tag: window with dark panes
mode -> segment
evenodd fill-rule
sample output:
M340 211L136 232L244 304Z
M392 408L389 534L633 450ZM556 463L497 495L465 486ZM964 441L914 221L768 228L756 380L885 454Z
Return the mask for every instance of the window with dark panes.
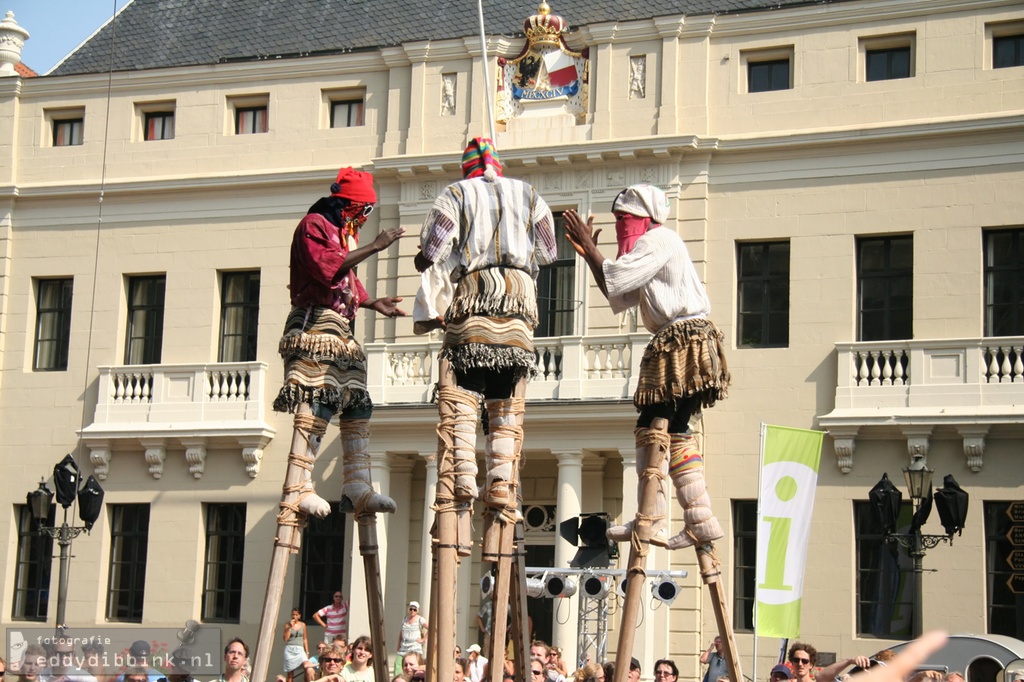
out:
M733 541L733 554L734 558L733 577L734 592L733 607L734 629L741 631L754 631L754 613L757 553L757 500L732 500L732 505L734 536Z
M33 366L34 371L59 371L67 369L69 348L73 291L73 278L63 278L59 279L37 279L36 321Z
M239 622L241 609L246 519L246 503L241 503L206 504L206 537L202 605L202 619L207 622Z
M247 362L256 360L259 313L260 271L222 272L220 341L219 362Z
M876 508L869 501L854 501L856 558L857 562L857 635L893 639L908 639L912 637L914 608L921 607L914 604L915 580L911 559L898 543L886 542ZM912 516L912 503L903 502L897 524L897 532L908 533Z
M535 331L535 337L549 337L570 335L574 334L574 322L577 305L575 286L576 272L575 268L576 253L566 236L563 213L554 213L557 257L553 263L541 267L537 283L539 324Z
M871 341L913 338L913 241L911 236L894 236L888 237L858 239L858 302L859 322L858 329L859 341Z
M737 314L738 346L743 347L784 347L788 345L790 293L790 246L788 242L742 243L737 245Z
M236 107L235 112L235 135L266 133L268 130L268 108L265 106L253 106L251 107Z
M984 332L986 336L1009 336L1024 335L1024 227L1010 230L990 230L984 232L984 283L985 309Z
M1013 502L984 502L984 508L986 552L987 633L1019 637L1024 630L1024 578L1021 571L1015 571L1010 563L1011 554L1015 551L1020 552L1022 548L1013 546L1010 535L1013 527L1024 528L1024 499ZM1024 529L1018 533L1024 536Z
M67 119L54 119L52 125L52 143L54 147L82 145L83 141L84 118L71 118Z
M174 112L168 111L156 112L145 113L144 118L144 140L149 141L172 139L174 138L174 123L175 117Z
M14 580L12 619L17 620L36 621L43 622L47 621L54 542L50 535L38 532L39 523L34 518L28 505L15 505L15 515L18 525L17 550ZM54 527L56 505L52 505L45 523L49 527Z
M790 59L779 59L767 61L748 62L748 92L759 92L785 90L790 88Z
M903 46L880 49L870 49L866 51L866 59L865 72L867 81L877 81L907 78L911 76L911 46Z
M149 504L108 504L111 522L111 543L106 615L107 620L123 622L142 622L145 590L149 530L150 508Z
M332 514L322 519L310 516L307 520L308 525L303 532L301 549L299 609L310 617L324 606L332 603L332 596L343 584L346 563L345 546L346 515L340 512L339 502L331 502Z
M141 364L155 364L161 362L164 306L166 279L164 275L130 277L128 283L128 318L125 363L130 365Z
M351 100L340 100L331 102L330 124L331 128L339 128L364 126L364 101L361 99L353 99Z
M1024 33L1019 34L993 37L993 68L1004 68L1020 66L1024 65Z

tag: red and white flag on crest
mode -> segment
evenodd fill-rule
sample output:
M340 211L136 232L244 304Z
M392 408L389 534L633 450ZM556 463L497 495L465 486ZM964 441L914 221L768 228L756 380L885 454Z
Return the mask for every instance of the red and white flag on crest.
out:
M562 87L570 84L578 79L578 75L574 58L560 50L551 50L543 54L543 59L549 78L550 83L552 87Z

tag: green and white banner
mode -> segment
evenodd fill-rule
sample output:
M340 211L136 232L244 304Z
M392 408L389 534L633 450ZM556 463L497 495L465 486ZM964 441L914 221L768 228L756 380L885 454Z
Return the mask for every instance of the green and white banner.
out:
M788 638L799 637L802 596L809 535L824 432L763 424L757 545L755 631L758 636Z

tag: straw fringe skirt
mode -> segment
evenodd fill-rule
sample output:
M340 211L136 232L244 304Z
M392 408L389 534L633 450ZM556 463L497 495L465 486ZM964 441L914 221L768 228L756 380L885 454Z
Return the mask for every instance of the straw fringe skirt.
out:
M674 402L674 399L699 396L702 407L712 407L716 401L727 397L730 376L723 350L724 336L710 320L698 318L673 323L659 331L647 345L640 366L640 374L634 402L637 409L652 405Z

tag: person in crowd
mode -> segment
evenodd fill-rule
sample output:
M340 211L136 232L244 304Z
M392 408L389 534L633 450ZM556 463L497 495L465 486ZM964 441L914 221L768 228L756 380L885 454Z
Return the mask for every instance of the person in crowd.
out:
M475 643L466 648L469 665L469 669L467 673L471 682L484 682L488 674L488 659L482 655L482 651L481 646Z
M287 682L293 682L295 673L304 669L304 665L309 659L309 650L306 627L302 620L301 611L297 608L292 608L290 620L285 623L283 630L283 639L285 643L283 654L283 664Z
M417 672L425 673L425 660L424 656L416 652L410 652L401 658L401 675L405 681L411 680Z
M530 652L531 657L535 657L539 658L544 662L545 678L545 682L565 682L566 678L556 669L551 660L549 645L540 640L535 640L531 643Z
M324 678L341 675L344 667L346 664L345 651L337 645L330 645L325 652L319 657L320 665L319 678Z
M222 674L215 682L250 682L247 671L249 659L249 646L240 638L236 637L229 641L224 650L224 669Z
M614 661L608 661L603 665L605 677L606 682L610 682L614 680L615 674L615 665Z
M363 635L358 637L353 641L351 649L351 660L343 668L341 674L346 682L376 682L372 665L373 651L371 640L369 636Z
M790 647L788 654L788 659L794 671L793 679L797 682L811 682L814 678L813 671L816 664L817 651L811 644L800 642L795 642Z
M124 682L148 682L149 678L146 668L138 667L130 667L123 674L123 678Z
M313 617L317 624L324 629L324 642L331 645L337 635L347 640L349 603L344 598L342 590L337 590L333 595L333 601L316 612Z
M83 659L82 668L96 679L97 682L113 682L115 676L108 674L108 669L106 665L106 653L105 646L97 639L90 638L82 644L81 648Z
M573 682L605 682L606 680L604 667L596 663L588 663L576 670L573 674L571 680Z
M654 677L657 682L676 682L678 678L678 668L674 661L670 659L660 659L655 662L654 669Z
M560 647L552 646L549 649L549 664L555 668L563 678L567 678L569 673L566 665L562 658L562 652Z
M455 664L453 670L453 678L454 682L465 682L468 668L468 660L464 658L458 657L455 660Z
M59 637L53 640L50 659L50 667L42 672L40 676L43 682L96 682L95 678L89 673L83 670L75 664L74 640L70 637ZM142 682L149 682L147 679Z
M873 659L863 655L859 655L853 657L838 659L832 664L825 667L813 675L815 682L832 682L840 678L840 673L853 665L860 669L867 669L875 663Z
M775 666L770 670L769 682L786 682L793 679L793 672L786 664L780 664Z
M700 655L700 663L708 666L704 674L703 682L715 682L718 678L724 674L728 674L727 664L723 654L723 646L721 637L715 637L711 642L706 650Z
M638 682L641 676L642 672L641 666L637 658L632 657L630 661L630 666L628 678L631 682Z

